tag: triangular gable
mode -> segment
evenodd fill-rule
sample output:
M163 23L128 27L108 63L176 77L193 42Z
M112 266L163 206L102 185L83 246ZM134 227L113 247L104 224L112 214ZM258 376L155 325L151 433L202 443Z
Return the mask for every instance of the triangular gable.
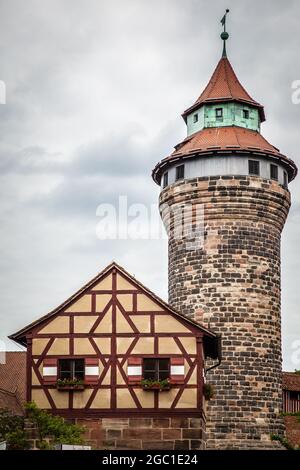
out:
M91 308L92 297L91 292L97 293L97 301L94 307L97 314L103 312L103 317L97 326L96 331L100 329L108 319L111 295L112 289L117 289L121 300L118 300L118 309L120 313L119 325L124 324L125 319L122 314L127 310L129 300L126 296L135 297L136 306L134 307L140 312L159 311L166 311L173 316L183 324L201 330L204 335L214 338L218 335L203 327L194 321L187 318L172 308L117 264L113 262L102 271L67 300L46 315L37 320L11 336L9 338L22 344L26 344L26 333L39 326L45 328L48 322L63 312L87 313ZM126 323L126 330L130 331L136 327L134 325L130 325ZM115 269L116 275L115 287L113 285L113 278L112 274ZM104 315L106 311L108 315Z

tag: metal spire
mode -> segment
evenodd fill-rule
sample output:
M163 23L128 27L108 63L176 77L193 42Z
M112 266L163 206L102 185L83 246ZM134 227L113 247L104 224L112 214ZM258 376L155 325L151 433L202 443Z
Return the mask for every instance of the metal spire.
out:
M226 17L229 12L229 9L226 9L226 11L220 22L221 22L222 26L224 27L224 31L222 32L220 36L223 41L223 50L222 57L227 57L226 50L226 41L229 37L229 35L227 31L226 30Z

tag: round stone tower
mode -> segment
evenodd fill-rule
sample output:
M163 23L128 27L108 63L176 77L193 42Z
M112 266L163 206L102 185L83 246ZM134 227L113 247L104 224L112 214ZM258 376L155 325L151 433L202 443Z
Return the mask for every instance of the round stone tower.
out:
M207 373L207 381L214 386L215 394L208 407L208 448L272 448L270 434L283 434L284 428L280 415L282 399L281 380L281 327L280 246L281 234L290 206L289 182L295 178L297 171L295 164L267 141L260 133L261 124L265 119L264 108L249 95L238 80L226 55L225 42L229 35L222 33L224 44L223 54L206 88L194 104L182 114L187 126L187 138L176 146L172 154L158 163L153 171L154 181L161 186L160 209L163 220L168 225L169 243L169 303L186 315L202 323L222 335L222 365Z

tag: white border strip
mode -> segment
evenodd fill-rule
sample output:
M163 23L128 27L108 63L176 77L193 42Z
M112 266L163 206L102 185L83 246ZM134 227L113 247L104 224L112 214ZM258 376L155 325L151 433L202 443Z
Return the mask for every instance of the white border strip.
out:
M57 374L57 367L52 367L44 366L43 369L43 376L56 376Z
M170 369L171 375L184 375L184 365L171 365L171 371Z
M85 375L94 376L98 376L99 374L99 366L85 366Z
M128 371L128 376L141 376L142 374L142 366L128 366L127 373Z

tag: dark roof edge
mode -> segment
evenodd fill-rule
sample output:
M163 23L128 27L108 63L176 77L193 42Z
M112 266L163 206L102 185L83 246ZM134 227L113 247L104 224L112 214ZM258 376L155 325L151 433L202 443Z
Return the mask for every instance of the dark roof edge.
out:
M152 171L152 178L156 184L160 185L160 180L163 167L167 167L175 161L179 161L186 160L200 156L217 156L218 154L222 154L226 151L226 155L231 154L246 153L250 155L266 156L275 160L278 160L284 164L289 167L290 171L289 170L290 181L294 180L298 173L298 169L296 165L293 160L280 153L274 153L271 151L260 149L262 150L252 150L249 148L243 148L234 149L233 147L231 148L212 150L204 149L206 150L196 150L187 154L183 154L181 155L177 154L171 155L162 160L158 163L156 165Z

